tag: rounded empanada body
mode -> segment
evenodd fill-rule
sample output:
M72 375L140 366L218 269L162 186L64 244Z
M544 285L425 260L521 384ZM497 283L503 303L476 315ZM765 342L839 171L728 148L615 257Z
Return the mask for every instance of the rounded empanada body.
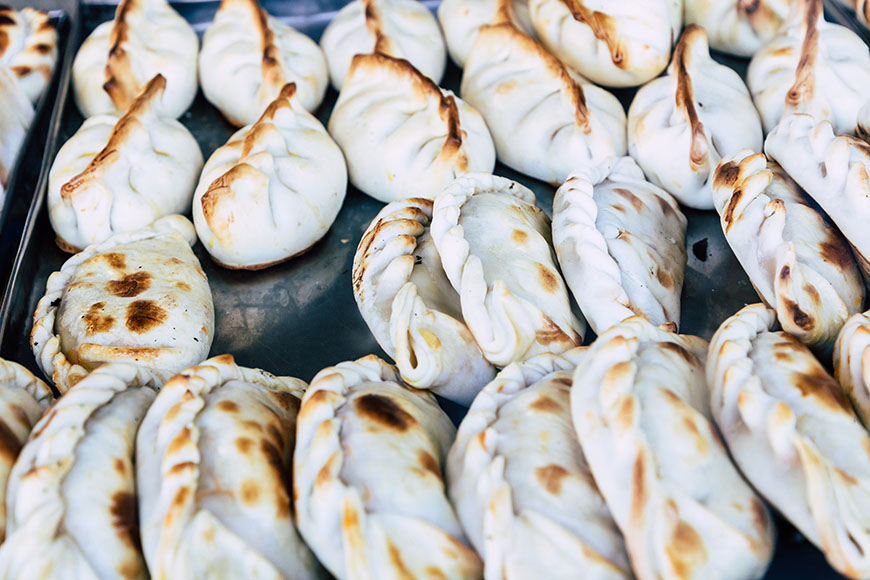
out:
M10 7L2 7L0 11L0 64L6 67L18 81L18 85L32 103L36 104L51 80L58 54L58 33L47 12L27 7L17 11Z
M760 0L756 2L747 2L743 0L684 0L685 25L697 24L705 28L711 48L742 57L751 57L777 35L784 25L794 0Z

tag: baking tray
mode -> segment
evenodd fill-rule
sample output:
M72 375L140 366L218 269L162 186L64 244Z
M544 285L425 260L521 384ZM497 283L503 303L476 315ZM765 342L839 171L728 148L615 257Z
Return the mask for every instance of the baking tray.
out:
M363 232L383 204L350 187L342 210L328 234L305 255L260 272L232 271L216 267L200 243L194 249L208 276L215 302L216 328L212 354L231 352L240 364L310 380L322 367L373 353L385 357L358 312L352 293L350 274L353 256ZM32 315L50 273L58 269L69 256L57 249L44 205L49 164L60 145L83 123L64 85L57 96L64 113L53 121L39 186L30 209L11 280L0 309L0 355L37 370L28 340ZM681 331L709 339L719 323L745 305L759 300L723 237L716 213L686 209L688 262L682 298ZM777 552L767 580L803 579L822 580L841 578L825 562L822 555L785 522L780 522ZM344 2L340 0L265 1L264 8L317 41L327 23ZM190 111L180 119L195 135L206 158L236 130L199 94ZM218 1L174 4L201 34L212 20ZM499 164L495 173L520 181L534 190L540 206L550 215L555 188L521 175ZM113 17L113 4L86 4L81 6L82 33L75 46L98 24ZM325 124L338 95L331 88L316 116ZM451 62L442 85L458 92L461 73ZM461 419L465 409L442 400L443 406L455 421ZM744 74L747 62L723 56L721 60ZM627 108L635 90L614 91ZM425 2L433 10L438 2Z
M47 140L46 130L51 124L48 111L54 116L59 114L56 98L58 87L65 84L64 77L69 74L74 48L72 44L78 36L75 31L78 21L78 3L74 0L0 0L0 4L5 4L17 9L28 6L47 11L58 32L58 57L51 80L36 105L33 122L25 137L7 184L5 200L0 201L0 290L5 288L18 244L21 238L23 224L30 206L37 178L40 173L40 163Z

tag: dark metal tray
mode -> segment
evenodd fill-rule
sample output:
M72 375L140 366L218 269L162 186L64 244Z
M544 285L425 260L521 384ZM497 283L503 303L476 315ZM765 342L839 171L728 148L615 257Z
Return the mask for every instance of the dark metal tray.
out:
M40 163L47 140L47 128L57 124L50 121L48 110L53 118L60 113L56 98L58 87L63 86L71 65L74 48L73 42L77 40L78 6L77 0L0 0L0 2L18 9L28 6L47 11L58 32L58 59L50 82L36 105L33 122L26 136L8 181L5 200L0 202L0 290L5 288L18 244L22 234L22 226L32 200L37 178L40 172Z
M362 233L383 204L350 187L338 219L325 237L306 254L261 272L230 271L215 266L200 243L194 248L209 278L215 304L216 328L212 354L231 352L240 364L310 380L317 371L328 365L373 353L384 356L359 314L352 294L350 273L353 256ZM68 94L68 75L64 75L57 99L62 115L53 117L38 186L26 222L10 283L0 308L0 355L37 370L28 342L32 312L44 291L46 279L69 257L57 248L44 206L48 169L59 146L74 133L83 121ZM759 300L723 237L716 212L685 210L689 222L687 236L689 261L683 290L681 331L709 339L721 321L746 304ZM780 521L777 554L766 578L774 580L798 578L816 580L840 578L825 562L820 552L800 537L790 525ZM261 4L272 13L318 41L325 25L347 0L307 0L295 1L265 0ZM199 93L190 111L180 119L198 139L206 158L235 131ZM180 13L201 33L212 20L218 1L175 3ZM554 188L499 165L495 173L520 181L535 190L539 205L549 214L552 210ZM109 4L82 4L82 29L75 46L100 22L113 18L114 6ZM462 72L450 63L442 86L458 91ZM331 88L317 114L325 125L338 95ZM744 75L747 62L723 56L721 60ZM443 407L458 421L465 409L442 400ZM615 91L627 109L634 90ZM425 2L434 9L436 1Z

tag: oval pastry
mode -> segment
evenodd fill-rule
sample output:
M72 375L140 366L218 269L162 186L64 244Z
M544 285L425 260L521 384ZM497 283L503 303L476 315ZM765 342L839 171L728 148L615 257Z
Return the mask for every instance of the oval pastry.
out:
M855 415L839 386L805 346L785 332L773 332L775 313L761 304L754 304L744 308L721 325L711 340L706 369L710 386L713 415L736 463L753 486L809 540L823 551L829 563L839 572L856 579L870 577L870 561L867 548L870 538L870 438Z
M763 143L761 122L742 78L733 70L711 59L704 29L693 24L686 28L674 51L674 58L665 76L650 82L637 92L630 107L628 117L628 146L630 155L635 158L649 180L669 192L684 205L699 209L713 209L711 189L714 171L721 158L744 148L760 150Z
M33 328L30 339L33 352L41 369L63 393L94 368L105 362L133 362L152 369L166 377L204 359L208 353L214 333L214 309L208 281L190 247L196 240L192 224L181 216L173 215L159 220L147 228L117 235L70 258L48 278L45 295L39 301L33 316Z
M450 495L462 523L484 560L486 580L502 580L594 578L601 580L627 580L632 578L623 540L597 488L581 451L572 422L569 402L572 372L586 351L578 347L559 355L543 354L523 362L508 365L478 394L458 429L456 440L448 455L448 474Z
M52 394L48 386L19 364L0 358L0 432L2 436L0 440L0 500L0 545L5 540L7 517L6 491L13 465L33 428L53 400Z
M285 86L276 100L272 102L257 122L236 132L225 145L214 152L203 169L193 200L193 216L198 236L214 260L224 267L255 270L270 266L303 253L326 234L340 210L348 186L344 159L340 150L317 119L303 109L296 95L296 86L292 83Z
M595 83L613 87L637 86L657 76L667 65L674 39L678 35L682 21L682 0L647 0L640 2L628 0L530 0L529 6L532 21L543 45L564 63Z
M58 54L58 34L48 13L25 6L19 11L3 5L0 9L0 65L5 66L18 81L18 85L32 103L36 103L44 92L51 80Z
M344 6L329 23L323 33L320 43L328 62L331 81L336 90L341 90L355 55L375 52L405 60L436 84L440 84L446 65L446 49L438 22L425 5L415 0L353 0Z
M355 299L363 318L383 350L395 360L402 378L408 385L420 389L427 389L467 406L483 386L493 378L494 370L484 357L463 320L459 296L450 284L441 265L441 258L429 231L433 205L431 201L419 197L390 203L380 211L362 236L353 262L353 287Z
M186 212L202 165L202 154L196 140L182 124L164 114L166 79L157 75L124 115L99 115L86 120L77 132L59 150L50 171L47 203L52 226L57 236L57 243L64 251L77 252L91 244L101 242L116 233L135 230L148 225L164 215Z
M164 101L164 112L169 117L178 118L190 107L197 93L197 56L200 43L191 25L175 11L166 0L121 0L117 7L114 20L102 23L87 37L79 49L73 62L72 79L76 105L85 118L100 114L127 112L152 77L161 74L168 80L168 88Z
M222 0L211 25L203 36L202 49L199 55L199 76L204 96L232 123L239 126L254 124L287 83L296 83L299 104L309 111L314 111L321 103L328 84L328 72L325 56L314 41L266 12L256 0Z
M511 19L522 32L533 37L535 32L530 19L528 0L444 0L438 5L437 14L451 58L460 68L464 66L480 28L493 22L497 11L506 9L510 11Z
M631 157L623 157L580 169L557 190L553 206L553 240L560 267L577 302L593 330L598 334L624 319L638 314L646 316L653 324L679 323L681 293L687 260L685 241L687 220L670 195L645 180L643 173Z
M160 379L142 366L110 363L94 371L58 400L35 426L12 471L6 496L8 511L7 539L0 547L0 579L98 578L122 578L146 580L148 576L140 550L134 465L136 432L161 383Z
M848 245L835 228L826 222L825 217L812 206L809 199L778 165L768 162L764 155L745 150L723 159L716 171L713 187L713 198L726 239L762 300L776 310L778 319L784 330L805 344L828 350L848 317L860 311L864 301L864 284Z
M136 441L137 479L144 555L153 580L257 578L273 580L308 580L322 577L319 565L300 539L293 522L290 471L295 440L296 420L305 383L292 377L277 377L263 371L237 366L230 355L220 355L181 372L164 385L143 421Z
M579 164L599 162L608 157L624 155L626 151L624 110L615 96L587 82L548 53L537 41L520 31L511 19L507 6L502 2L493 22L481 28L469 54L462 79L461 96L482 114L491 132L499 160L517 171L555 185L561 184Z
M735 468L710 419L709 395L703 372L707 342L695 336L674 334L667 325L657 328L641 317L629 318L602 334L590 347L574 373L571 402L574 425L594 479L625 539L633 570L638 580L756 580L763 576L774 552L774 527L766 508Z
M774 38L784 25L792 6L797 0L684 0L685 25L697 24L705 28L711 48L742 57L751 57L765 45Z
M746 79L756 106L761 116L766 133L771 132L783 117L792 112L808 113L820 120L830 120L837 133L855 134L857 113L870 94L870 50L861 38L848 28L825 21L822 0L801 0L795 2L790 16L786 24L775 38L753 56L748 69Z
M294 493L299 529L316 556L338 580L405 578L448 578L452 580L478 580L483 573L479 558L469 547L446 493L442 472L443 461L456 431L431 394L404 386L394 368L373 355L351 362L345 362L318 372L306 393L298 416L297 444L294 456Z
M0 65L0 208L3 208L3 188L8 182L29 128L34 118L34 111L33 106L22 91L12 74Z
M378 53L355 56L329 120L329 131L344 152L351 182L363 192L381 201L387 202L412 197L434 198L454 177L470 172L491 172L495 166L495 149L485 122L477 111L449 91L441 89L407 61Z
M531 190L511 180L491 175L473 174L456 179L436 198L430 231L447 277L460 296L462 315L487 360L499 367L545 352L560 353L580 344L585 327L572 313L567 289L557 268L553 249L550 243L550 222L545 213L535 206L535 197Z

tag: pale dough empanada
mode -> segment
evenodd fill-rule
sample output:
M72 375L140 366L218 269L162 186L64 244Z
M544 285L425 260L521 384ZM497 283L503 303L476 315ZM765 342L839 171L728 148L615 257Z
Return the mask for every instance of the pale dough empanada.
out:
M480 28L493 22L497 11L508 9L513 22L526 34L532 36L536 34L530 18L528 0L444 0L438 5L437 14L451 58L460 68L464 67L469 53Z
M16 78L20 87L32 103L36 103L44 92L50 82L58 54L58 34L48 13L25 6L19 11L3 5L0 9L0 66L6 67Z
M711 48L742 57L750 57L775 37L784 25L792 5L799 0L683 0L685 25L696 24L705 28Z
M32 105L18 85L16 78L0 65L0 188L7 185L21 148L34 117L34 110ZM0 208L3 208L3 196L0 190Z

